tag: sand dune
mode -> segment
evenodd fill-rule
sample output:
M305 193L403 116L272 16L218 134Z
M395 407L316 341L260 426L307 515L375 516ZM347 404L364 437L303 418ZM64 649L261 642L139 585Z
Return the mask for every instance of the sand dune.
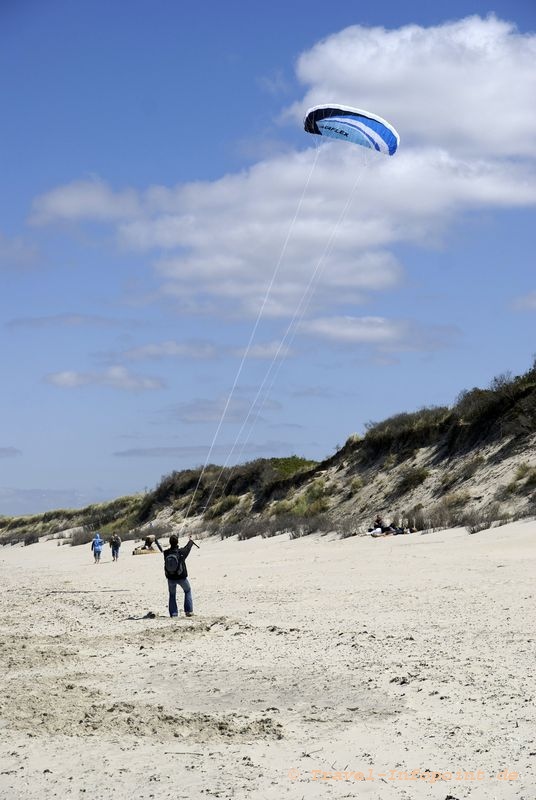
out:
M534 712L534 594L536 522L524 521L472 535L460 530L375 540L365 537L334 541L328 536L289 541L283 536L244 542L204 540L188 561L197 616L169 620L161 556L132 557L128 541L115 565L107 548L100 565L93 564L89 547L58 546L55 541L0 549L2 619L0 656L6 683L0 701L0 798L12 799L90 797L94 800L153 798L324 798L328 797L477 799L536 798Z

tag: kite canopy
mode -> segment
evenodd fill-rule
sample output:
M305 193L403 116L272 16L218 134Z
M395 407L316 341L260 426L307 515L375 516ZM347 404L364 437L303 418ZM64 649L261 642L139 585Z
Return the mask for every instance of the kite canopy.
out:
M311 108L307 113L304 120L304 128L306 132L351 142L392 156L396 152L399 142L399 136L396 130L386 121L380 117L363 110L337 105L322 105Z

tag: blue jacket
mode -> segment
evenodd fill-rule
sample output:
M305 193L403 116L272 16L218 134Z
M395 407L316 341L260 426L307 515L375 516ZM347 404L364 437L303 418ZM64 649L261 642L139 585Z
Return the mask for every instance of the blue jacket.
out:
M101 539L99 534L96 534L96 535L92 541L91 548L92 551L96 552L100 552L102 549L104 545L104 541Z

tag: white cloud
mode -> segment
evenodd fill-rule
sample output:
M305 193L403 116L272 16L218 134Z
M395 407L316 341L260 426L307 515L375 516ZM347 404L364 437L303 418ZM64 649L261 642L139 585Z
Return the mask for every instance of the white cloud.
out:
M48 374L45 378L46 382L59 387L69 389L87 386L102 386L129 391L140 391L160 389L164 387L164 383L159 379L140 376L130 373L124 366L112 366L102 372L87 373L74 371L65 371Z
M359 318L344 316L345 317L321 318L313 319L301 325L303 330L321 338L349 344L363 344L368 343L384 345L399 341L407 336L407 323L395 322L379 317L365 317Z
M536 133L536 36L519 34L513 26L492 16L486 19L474 17L426 29L415 25L393 30L355 26L330 37L300 56L297 75L308 88L305 98L290 111L300 118L306 107L328 99L371 109L392 120L401 134L401 148L394 158L381 157L342 143L329 143L316 150L320 138L304 134L304 150L267 158L240 173L174 187L154 186L141 193L128 188L117 192L100 180L78 182L59 188L36 200L34 218L44 223L59 219L106 219L115 225L122 248L152 254L162 296L169 299L184 312L255 317L263 306L263 316L295 318L339 316L342 309L366 303L371 293L393 290L403 281L403 269L392 249L401 244L429 247L445 239L453 222L468 211L536 205L536 166L533 156ZM414 331L400 331L401 322L386 323L374 331L361 329L360 337L397 336L405 341L426 341ZM164 345L154 345L154 358L164 354ZM132 352L130 358L142 357L142 349ZM358 336L355 323L349 336Z
M392 122L401 135L401 147L414 143L448 148L451 153L505 156L532 156L536 143L536 36L519 34L514 25L491 16L485 19L475 16L429 28L412 25L393 30L352 26L327 38L302 55L297 63L297 74L302 83L310 87L302 101L292 108L296 118L301 118L308 107L329 102L354 106L375 112Z
M420 327L408 320L395 320L374 316L366 317L341 316L315 318L304 322L299 330L325 341L345 345L369 345L386 352L435 349L442 346L456 335L456 329L444 326Z
M213 183L189 185L175 190L177 214L150 214L119 224L119 236L124 247L167 252L154 265L162 282L161 293L177 299L184 311L200 308L256 315L266 296L272 274L278 272L264 308L265 316L292 316L299 304L306 308L310 288L319 287L316 299L323 307L362 302L368 293L397 287L404 271L389 249L402 241L426 246L444 232L454 216L468 209L519 206L536 203L536 175L532 166L454 157L445 151L430 149L402 151L393 159L373 158L365 169L356 148L329 144L321 152L295 222L294 218L315 154L311 151L286 155ZM166 206L171 205L171 191L163 193Z
M138 193L132 189L126 189L116 193L103 181L97 178L88 180L79 180L56 188L34 200L30 222L37 225L47 224L60 221L72 222L81 220L104 221L110 221L128 218L140 213Z
M217 353L217 349L211 342L180 342L170 340L162 342L144 345L125 351L122 356L130 360L158 359L167 358L177 358L201 360L216 358Z
M246 356L253 359L268 360L283 359L291 356L291 349L278 340L272 342L253 344L248 350L244 349L238 349L232 352L240 358Z
M263 312L267 316L291 316L301 302L305 308L310 287L319 287L315 302L332 307L345 303L361 303L368 293L395 288L402 278L402 268L389 249L402 241L427 246L445 231L456 215L472 209L528 205L536 202L536 177L534 168L519 164L456 158L445 151L434 149L402 151L395 159L373 158L364 170L358 148L332 145L322 149L295 222L294 217L314 155L312 151L287 155L211 184L197 185L195 199L179 214L158 219L140 219L120 227L122 242L130 247L171 251L156 263L164 294L195 302L207 297L219 298L222 311L229 308L254 316L264 301L271 276L278 272Z

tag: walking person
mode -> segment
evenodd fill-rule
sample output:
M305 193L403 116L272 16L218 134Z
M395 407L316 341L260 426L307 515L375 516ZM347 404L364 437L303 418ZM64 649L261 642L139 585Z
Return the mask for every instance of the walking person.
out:
M110 541L110 545L112 552L112 559L114 562L118 560L119 556L119 552L121 545L121 539L118 534L114 534Z
M93 553L94 557L94 562L99 563L100 561L102 549L104 545L104 541L101 538L99 532L96 532L91 544L91 549Z
M187 617L193 616L193 599L186 566L186 559L195 543L190 536L186 546L180 549L178 545L179 541L177 536L173 534L169 537L169 548L163 551L158 541L155 542L164 556L164 565L165 575L168 581L169 599L168 605L170 617L178 617L178 608L176 594L178 585L184 591L184 612Z

